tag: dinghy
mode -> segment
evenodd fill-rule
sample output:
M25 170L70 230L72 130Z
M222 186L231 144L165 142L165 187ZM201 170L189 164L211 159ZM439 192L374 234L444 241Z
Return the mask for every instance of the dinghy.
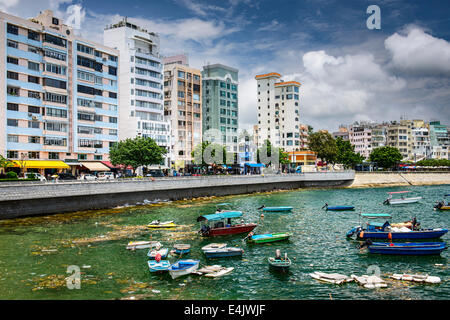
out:
M160 222L159 220L155 220L146 226L149 228L173 228L178 226L172 221Z
M292 235L289 233L277 233L271 234L273 233L254 235L252 231L246 238L247 242L256 244L273 242L287 240Z
M372 243L369 238L367 245L367 247L370 253L392 255L438 255L447 248L445 242L437 242L415 243L380 243L374 242Z
M162 246L160 242L156 241L132 241L130 242L129 242L126 248L126 249L131 250L141 249L152 248L160 247Z
M198 269L199 265L199 260L195 260L190 259L186 260L180 260L173 264L168 268L168 270L173 280L174 279L194 272Z
M410 274L393 274L393 275L389 277L396 280L406 281L410 281L424 283L431 283L433 284L442 282L440 278L436 276L429 276L428 274L424 275Z
M340 274L336 273L331 273L329 274L321 272L316 271L308 275L315 279L321 281L336 284L340 284L354 281L354 279L345 275Z
M323 210L324 208L328 211L350 211L354 210L355 207L353 206L328 206L327 202L322 208Z
M212 243L210 244L209 244L203 247L202 248L203 251L207 250L218 249L222 249L228 246L227 245L226 243Z
M160 261L158 262L154 260L149 260L148 263L148 265L150 272L160 272L167 271L171 264L170 262L166 260L164 261Z
M211 277L213 278L218 277L231 273L234 269L234 267L227 267L229 268L224 267L220 269L221 270L211 272L204 275L206 277Z
M161 258L162 259L163 259L167 258L168 254L168 250L167 248L163 248L165 249L155 250L150 249L147 254L148 258L151 259L155 259L156 255L159 254Z
M292 211L293 207L289 206L270 207L269 207L263 206L257 209L261 210L261 209L265 212L288 212Z
M221 258L225 257L242 256L244 250L240 248L229 247L229 248L212 249L208 250L204 250L205 257L210 259L213 258Z
M388 192L389 196L383 203L392 205L403 204L415 203L422 199L422 197L416 197L404 198L402 195L402 197L398 199L394 199L392 198L392 194L402 194L412 192L410 191L401 191L397 192Z
M446 205L446 197L450 197L450 194L446 194L445 196L444 194L444 199L436 203L435 207L434 205L434 210L439 210L443 211L446 210L450 210L450 203L448 200Z
M185 254L190 252L190 245L188 244L175 244L174 247L174 253L177 254Z
M374 275L370 276L366 275L361 276L351 275L352 280L353 279L359 284L366 288L372 289L377 288L383 288L387 287L387 285L384 280L379 277Z
M291 265L291 260L287 257L287 253L286 252L284 258L282 257L279 249L277 249L276 252L276 256L274 257L270 257L268 258L268 262L270 267L276 270L283 271L287 271Z

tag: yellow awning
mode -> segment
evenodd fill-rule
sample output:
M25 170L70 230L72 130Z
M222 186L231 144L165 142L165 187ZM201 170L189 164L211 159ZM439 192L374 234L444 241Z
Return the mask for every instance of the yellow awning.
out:
M15 167L33 168L42 169L70 169L70 166L66 164L66 163L62 161L42 160L31 160L19 161L15 160L17 161L13 161Z
M110 168L100 162L86 162L80 161L80 162L83 166L87 168L91 171L110 171Z

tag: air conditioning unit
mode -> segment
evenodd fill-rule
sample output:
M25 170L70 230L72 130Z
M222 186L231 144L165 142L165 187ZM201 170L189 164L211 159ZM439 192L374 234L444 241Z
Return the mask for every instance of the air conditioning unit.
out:
M38 117L36 116L32 116L32 120L38 120Z
M28 113L28 116L31 117L34 115L32 113Z

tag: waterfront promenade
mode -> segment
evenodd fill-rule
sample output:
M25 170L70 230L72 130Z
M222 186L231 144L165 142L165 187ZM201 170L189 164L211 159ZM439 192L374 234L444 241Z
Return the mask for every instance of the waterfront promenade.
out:
M435 185L450 184L450 172L357 172L354 181L350 187L355 188L360 187L364 188L371 187L409 186L428 185Z
M79 181L69 182L36 182L4 183L0 185L0 219L43 214L70 212L82 210L101 209L111 208L128 204L130 205L147 201L166 201L209 196L221 196L269 191L319 187L343 187L350 186L354 179L355 171L336 171L334 172L320 172L297 174L278 174L268 175L232 176L169 177L152 179L101 181L83 182Z

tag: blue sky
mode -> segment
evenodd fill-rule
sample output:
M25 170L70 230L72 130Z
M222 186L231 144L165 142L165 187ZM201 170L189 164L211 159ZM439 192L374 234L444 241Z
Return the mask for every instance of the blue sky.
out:
M34 16L41 10L48 8L63 17L67 16L67 8L75 4L80 5L85 13L80 34L102 43L102 33L104 26L118 21L124 16L161 36L161 53L165 55L188 53L191 66L201 69L205 63L222 63L240 69L240 124L245 129L256 123L256 83L253 76L260 73L280 72L286 80L296 80L302 83L302 108L301 121L318 129L336 130L339 124L349 124L358 120L374 121L397 120L402 116L409 118L438 119L450 125L450 22L448 1L413 1L391 0L376 1L308 0L299 1L213 0L131 0L127 1L103 0L0 0L0 9L26 18ZM367 7L374 4L381 8L381 30L370 30L366 27Z

